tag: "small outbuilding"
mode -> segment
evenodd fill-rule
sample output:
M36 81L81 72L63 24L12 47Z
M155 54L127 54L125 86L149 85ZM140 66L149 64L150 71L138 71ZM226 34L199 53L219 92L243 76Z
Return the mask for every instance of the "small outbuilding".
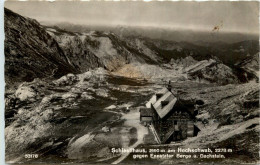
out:
M152 121L152 119L153 115L150 110L149 108L141 108L140 111L140 119L141 123L145 125L150 124L152 124L153 119Z

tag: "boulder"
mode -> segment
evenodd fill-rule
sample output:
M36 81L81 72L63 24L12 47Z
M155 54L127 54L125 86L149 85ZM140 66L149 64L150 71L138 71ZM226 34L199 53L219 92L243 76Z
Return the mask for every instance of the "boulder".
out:
M78 96L78 94L72 93L67 93L62 95L62 99L71 101L76 99Z
M111 105L107 107L104 109L110 110L111 109L115 109L117 107L115 105Z
M88 99L86 100L90 99L94 99L94 97L90 95L86 92L84 92L81 94L81 98Z
M101 129L103 132L110 132L111 131L109 127L106 126Z
M16 98L17 98L21 101L31 101L35 100L36 95L37 95L36 91L32 88L28 86L26 86L20 85L16 91L15 94Z
M97 89L96 92L97 95L103 97L108 97L109 95L108 96L108 91L105 89Z
M53 81L54 84L60 86L64 86L71 85L78 81L78 77L75 75L70 73L66 75L61 77L60 79L56 80Z
M48 109L44 111L40 114L42 119L45 121L49 121L51 118L52 120L52 118L54 114L52 109Z

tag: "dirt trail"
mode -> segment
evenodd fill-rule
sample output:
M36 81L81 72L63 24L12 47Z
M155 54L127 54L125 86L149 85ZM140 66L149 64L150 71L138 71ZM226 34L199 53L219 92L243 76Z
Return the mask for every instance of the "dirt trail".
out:
M140 115L138 110L135 110L123 115L122 118L122 119L126 119L124 125L134 127L137 129L137 142L132 145L125 148L125 149L136 148L139 144L143 143L143 139L146 134L148 134L148 129L142 125L140 123L139 119L139 115ZM122 153L122 155L115 161L111 164L117 164L124 160L130 153Z

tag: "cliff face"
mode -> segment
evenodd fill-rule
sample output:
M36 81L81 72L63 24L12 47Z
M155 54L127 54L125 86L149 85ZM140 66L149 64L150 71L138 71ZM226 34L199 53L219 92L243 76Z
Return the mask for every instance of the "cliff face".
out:
M142 63L152 63L154 64L158 62L157 55L152 54L152 50L148 48L141 48L146 46L137 39L134 41L121 38L116 35L112 33L101 32L93 31L86 33L77 33L69 32L62 30L57 27L47 27L46 30L58 43L64 52L66 56L70 59L71 64L83 72L97 67L103 67L110 71L114 71L128 63L133 63L137 62Z
M77 69L70 65L68 59L60 48L57 43L45 30L37 21L27 18L21 16L5 8L5 15L4 19L5 25L5 73L7 85L11 84L15 82L30 81L37 77L41 78L51 76L60 76L70 72L77 72Z
M82 72L86 72L87 70L99 67L103 67L111 71L123 65L128 61L127 57L129 52L127 52L121 48L118 44L113 42L111 38L113 36L112 34L88 33L71 33L73 32L68 33L57 28L46 28L47 32L52 36L53 36L63 50L66 56L70 59L70 63L77 68Z

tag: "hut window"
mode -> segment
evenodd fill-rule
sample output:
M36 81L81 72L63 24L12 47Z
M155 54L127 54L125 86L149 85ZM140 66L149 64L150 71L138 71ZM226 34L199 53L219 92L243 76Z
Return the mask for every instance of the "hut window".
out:
M162 107L166 106L169 102L170 101L161 101L161 103Z
M156 96L156 100L158 100L164 95L161 93L157 93Z
M174 120L174 125L177 125L177 120Z

